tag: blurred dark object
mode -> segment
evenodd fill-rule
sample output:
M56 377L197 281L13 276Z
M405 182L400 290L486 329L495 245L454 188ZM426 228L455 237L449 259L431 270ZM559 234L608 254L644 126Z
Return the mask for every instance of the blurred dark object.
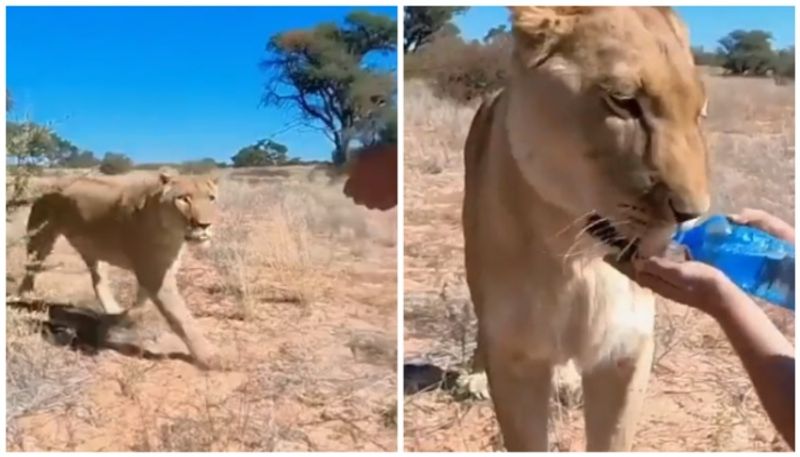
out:
M404 393L408 395L437 389L450 390L455 387L455 383L459 375L457 371L445 370L429 362L422 360L411 360L405 362L403 367Z
M351 199L358 205L364 206L369 209L388 210L396 206L397 202L397 144L384 144L371 147L360 152L353 160L348 171L348 178L344 187L344 194Z

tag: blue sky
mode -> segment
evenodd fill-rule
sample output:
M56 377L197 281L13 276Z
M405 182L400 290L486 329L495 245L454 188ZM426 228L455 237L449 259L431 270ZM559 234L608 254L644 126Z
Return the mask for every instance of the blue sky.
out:
M713 50L717 48L717 41L731 31L737 29L762 29L772 32L774 38L773 45L778 48L784 48L795 43L794 7L734 7L730 6L708 7L692 7L675 7L676 10L689 27L692 43ZM505 7L474 7L454 20L466 39L482 39L490 28L500 24L508 24L508 14Z
M269 36L286 30L311 27L321 22L342 22L347 14L359 8L396 18L396 7L357 8L341 7L111 7L7 7L7 86L16 101L11 119L25 118L52 125L58 134L79 147L94 151L98 156L107 151L124 152L138 162L178 161L208 157L226 161L240 148L280 131L297 116L285 110L260 106L263 85L268 76L257 65L266 55L264 49ZM306 129L281 133L273 139L287 145L291 156L328 160L333 146L319 131ZM396 55L382 57L383 64L396 69Z

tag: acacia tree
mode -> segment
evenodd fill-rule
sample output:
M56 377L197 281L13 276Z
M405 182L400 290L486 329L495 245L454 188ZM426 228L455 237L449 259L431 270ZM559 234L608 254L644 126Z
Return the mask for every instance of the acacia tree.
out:
M267 139L263 139L252 145L247 146L239 150L231 159L234 167L251 167L281 165L289 161L287 153L289 149L284 145Z
M723 61L723 67L731 73L736 74L764 75L770 70L774 71L777 55L772 48L771 42L772 38L771 33L760 30L745 31L741 30L736 30L719 40L720 48L719 53Z
M389 17L363 12L354 12L348 16L342 26L332 23L324 23L310 29L293 30L272 36L267 45L268 58L261 65L270 75L263 98L264 104L283 107L290 106L298 110L305 124L321 130L334 145L333 162L339 165L346 160L348 147L353 139L361 139L365 132L388 117L395 108L396 77L393 70L381 69L367 63L369 55L396 53L396 21Z
M434 40L438 36L443 35L459 35L459 30L451 21L453 17L466 11L469 7L413 7L409 6L404 8L404 53L414 52Z

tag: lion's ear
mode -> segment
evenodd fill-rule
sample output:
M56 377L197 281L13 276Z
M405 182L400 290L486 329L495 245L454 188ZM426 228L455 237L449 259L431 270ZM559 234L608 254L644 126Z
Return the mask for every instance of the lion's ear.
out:
M161 184L165 186L169 184L174 178L174 175L170 172L165 170L159 172L159 180Z
M511 20L515 41L515 54L527 67L532 68L538 66L548 59L559 42L573 31L575 25L579 18L592 12L592 7L573 7L551 6L542 7L534 6L514 6L509 8L511 15Z

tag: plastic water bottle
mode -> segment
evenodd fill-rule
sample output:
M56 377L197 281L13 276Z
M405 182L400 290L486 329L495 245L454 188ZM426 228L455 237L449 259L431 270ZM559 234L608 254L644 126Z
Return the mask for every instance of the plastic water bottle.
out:
M795 290L794 245L753 227L737 224L722 215L715 215L705 219L689 221L681 225L673 237L673 241L685 247L693 259L714 266L726 274L728 278L748 293L780 306L794 310Z

